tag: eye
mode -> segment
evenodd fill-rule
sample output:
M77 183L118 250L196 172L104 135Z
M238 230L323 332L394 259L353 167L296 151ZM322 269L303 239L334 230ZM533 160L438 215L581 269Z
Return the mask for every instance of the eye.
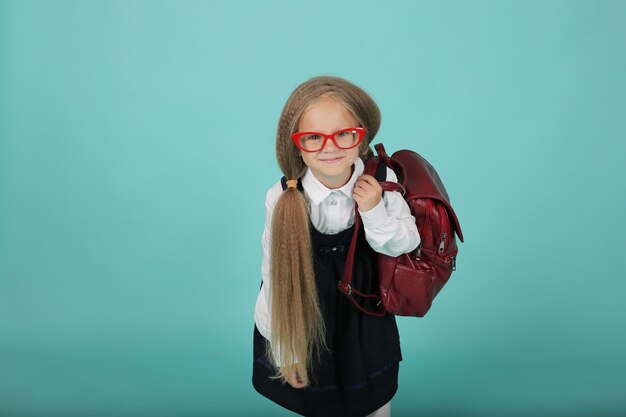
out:
M308 134L303 137L303 140L308 141L322 140L321 139L321 135L317 134Z
M357 133L357 131L353 129L349 129L345 130L340 131L342 132L337 133L337 136L342 137L340 136L345 136L356 135Z

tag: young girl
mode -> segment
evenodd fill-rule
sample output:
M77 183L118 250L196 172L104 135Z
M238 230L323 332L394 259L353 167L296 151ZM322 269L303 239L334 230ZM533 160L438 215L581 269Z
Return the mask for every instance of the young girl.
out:
M375 251L393 256L415 250L420 240L414 220L405 201L398 192L384 192L374 177L363 174L364 164L361 158L372 154L369 145L380 127L380 111L370 96L352 83L337 77L315 77L298 86L288 99L279 120L276 145L278 163L285 177L268 191L266 198L266 219L263 237L262 286L255 306L253 385L258 392L285 408L304 416L389 416L389 403L396 391L401 354L395 317L390 314L380 317L366 315L357 310L337 288L354 229L356 203L363 225L358 236L354 267L353 287L375 293L377 286ZM393 171L387 169L387 181L398 181Z

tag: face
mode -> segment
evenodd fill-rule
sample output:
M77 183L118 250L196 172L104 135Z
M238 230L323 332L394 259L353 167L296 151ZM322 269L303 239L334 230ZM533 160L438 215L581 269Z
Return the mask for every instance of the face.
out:
M322 184L331 189L338 188L346 184L352 175L352 167L359 154L359 146L349 149L338 149L331 140L327 140L323 149L317 152L300 152L304 162L311 170L313 174ZM299 126L299 131L310 131L331 134L340 130L358 126L356 121L350 112L342 105L331 97L321 97L311 104L302 116Z

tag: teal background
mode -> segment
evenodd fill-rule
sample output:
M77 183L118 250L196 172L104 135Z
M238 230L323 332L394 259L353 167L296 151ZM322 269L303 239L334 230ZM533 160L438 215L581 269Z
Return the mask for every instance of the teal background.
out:
M274 154L275 127L283 104L295 86L315 74L343 75L369 91L382 109L383 123L377 139L389 149L412 148L427 157L437 168L451 196L465 235L456 272L425 319L399 318L403 352L399 390L392 403L392 416L625 416L626 369L624 237L626 125L626 1L345 1L211 1L0 1L0 416L274 416L291 415L256 393L250 384L253 310L259 284L265 191L280 177Z

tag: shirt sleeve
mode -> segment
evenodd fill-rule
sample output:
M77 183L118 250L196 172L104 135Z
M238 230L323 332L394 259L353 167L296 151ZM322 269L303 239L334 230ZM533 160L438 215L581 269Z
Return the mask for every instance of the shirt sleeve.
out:
M262 285L258 295L255 307L254 318L256 326L262 336L269 341L271 341L271 285L270 264L272 218L275 205L282 192L282 187L279 182L267 192L265 204L266 210L265 225L262 240L262 245L263 253L261 269L262 281ZM279 357L277 346L272 346L272 350L276 364L280 366L277 360Z
M263 254L261 267L262 285L257 298L254 317L256 325L259 331L265 338L269 340L271 335L271 321L269 312L271 303L270 294L271 283L270 282L270 264L272 219L274 208L279 195L276 195L275 188L277 187L272 187L266 194L265 208L266 208L265 224L262 239L262 250Z
M396 256L413 251L420 242L420 237L413 217L406 202L400 193L396 191L384 191L382 200L373 208L366 212L359 211L362 219L367 241L375 251L389 256ZM387 181L397 182L397 178L393 170L387 167Z

